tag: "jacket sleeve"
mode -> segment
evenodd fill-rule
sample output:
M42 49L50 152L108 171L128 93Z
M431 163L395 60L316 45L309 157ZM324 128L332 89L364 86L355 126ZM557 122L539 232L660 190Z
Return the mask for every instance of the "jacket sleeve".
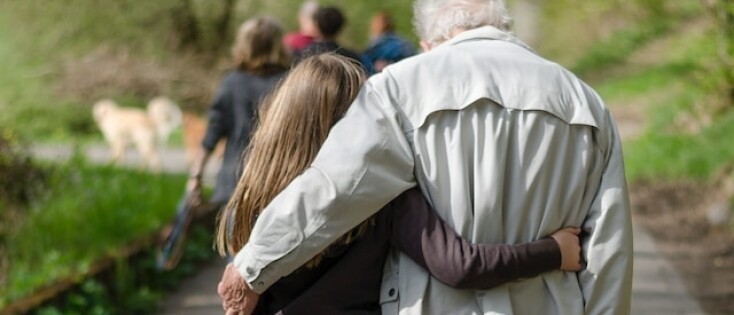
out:
M614 121L607 110L606 128L599 131L598 141L603 149L603 170L599 188L583 226L583 233L588 235L582 238L582 254L586 255L587 268L579 273L578 276L585 303L585 314L629 314L631 305L631 292L633 253L631 215L628 191L626 184L621 143Z
M208 119L207 128L202 143L203 148L208 151L212 151L220 139L226 136L230 127L233 123L227 120L233 115L231 112L231 93L229 93L229 80L225 79L222 83L208 111Z
M391 204L392 232L392 244L428 271L436 279L452 287L462 289L489 289L520 278L537 276L541 273L560 268L561 263L561 254L557 243L551 238L545 238L534 242L515 245L497 244L472 244L459 235L432 209L418 189L414 188L403 194Z
M343 119L334 126L311 167L298 177L267 206L259 217L251 233L249 241L235 257L234 263L241 274L255 292L262 292L281 277L290 273L320 252L339 237L372 215L402 192L416 185L413 174L413 156L400 122L402 116L386 92L393 87L383 74L370 79L365 85Z

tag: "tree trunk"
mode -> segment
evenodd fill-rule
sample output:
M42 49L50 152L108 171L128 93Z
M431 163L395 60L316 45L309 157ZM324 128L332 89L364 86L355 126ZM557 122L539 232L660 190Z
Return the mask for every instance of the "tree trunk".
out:
M216 33L215 36L217 40L216 41L215 45L218 49L222 49L227 46L230 33L230 26L236 1L234 0L223 0L223 8L221 13L219 17L216 22L214 29Z
M191 0L180 0L177 5L171 9L170 14L173 22L173 26L178 48L192 48L196 49L200 48L201 35L199 29L199 22L194 12L191 4Z

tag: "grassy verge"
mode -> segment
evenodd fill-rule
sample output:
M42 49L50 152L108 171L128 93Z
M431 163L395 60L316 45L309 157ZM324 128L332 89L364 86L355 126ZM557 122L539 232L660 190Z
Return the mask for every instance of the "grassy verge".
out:
M83 272L97 259L106 254L113 254L124 245L159 228L172 217L175 205L182 191L185 179L180 176L151 174L114 168L88 165L83 161L76 159L51 171L48 194L32 202L24 218L7 240L6 248L9 264L7 270L8 277L4 287L0 288L0 306L30 293L36 288L61 277Z
M692 134L669 132L649 132L643 137L627 144L625 148L626 152L625 156L628 175L631 180L646 179L668 179L685 178L708 179L722 166L734 160L734 140L731 136L734 132L734 113L729 112L704 129L700 133Z
M88 278L72 289L29 313L37 315L86 314L156 314L166 292L170 292L180 285L181 280L197 273L200 268L202 262L211 261L215 255L211 248L213 231L209 225L196 225L189 231L183 256L177 267L173 270L164 272L157 269L155 261L155 250L151 249L146 250L128 259L117 261L113 267L95 277Z
M601 81L598 85L598 90L613 107L637 107L645 122L645 132L640 136L625 142L625 160L629 181L644 180L660 180L684 178L709 179L721 166L734 160L734 139L728 135L734 134L734 113L725 110L701 128L691 128L690 123L696 121L696 109L712 110L708 103L720 102L706 81L712 76L709 65L715 62L716 36L709 28L701 32L681 32L666 41L667 46L657 50L655 61ZM690 122L686 123L686 116Z
M37 49L30 42L27 37L14 35L15 29L9 25L4 12L0 17L0 44L0 66L4 69L0 73L0 109L3 113L0 117L0 125L11 128L29 136L42 136L48 139L68 138L69 132L79 125L79 121L90 121L73 109L68 100L54 98L52 88L48 81L47 63L36 53L24 53Z
M583 76L593 72L603 71L623 61L639 47L670 30L671 21L667 19L659 19L640 25L636 25L617 31L608 39L592 46L571 68L573 72Z

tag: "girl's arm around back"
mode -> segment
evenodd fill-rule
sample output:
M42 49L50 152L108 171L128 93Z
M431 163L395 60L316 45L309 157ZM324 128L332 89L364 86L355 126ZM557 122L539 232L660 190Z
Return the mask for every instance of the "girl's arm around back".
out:
M501 244L473 244L460 236L445 222L437 214L430 206L417 187L407 191L390 204L391 218L392 245L406 254L423 267L435 278L452 287L463 289L487 289L523 278L533 277L542 273L562 268L562 250L566 253L573 248L574 244L563 243L562 249L554 238L548 237L534 242L513 245ZM566 236L565 240L573 240L574 232L568 232L572 237ZM573 272L581 267L575 264ZM576 238L575 247L580 249ZM566 260L563 269L568 269Z

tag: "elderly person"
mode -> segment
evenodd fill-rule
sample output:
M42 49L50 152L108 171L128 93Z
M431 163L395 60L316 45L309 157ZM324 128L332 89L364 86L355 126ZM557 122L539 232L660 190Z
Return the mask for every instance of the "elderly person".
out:
M629 204L620 141L613 118L597 94L567 70L538 56L526 45L508 33L510 19L501 0L418 0L415 6L415 22L426 53L395 64L369 79L343 119L335 125L313 163L263 210L251 232L249 240L224 274L218 290L231 314L246 313L257 296L278 279L296 269L404 191L418 185L433 207L459 234L475 243L524 243L565 226L581 226L586 236L582 238L582 252L588 267L579 273L556 271L506 284L490 290L456 290L441 283L404 255L394 251L385 265L380 303L384 314L597 314L628 314L630 310L632 263L632 235Z

